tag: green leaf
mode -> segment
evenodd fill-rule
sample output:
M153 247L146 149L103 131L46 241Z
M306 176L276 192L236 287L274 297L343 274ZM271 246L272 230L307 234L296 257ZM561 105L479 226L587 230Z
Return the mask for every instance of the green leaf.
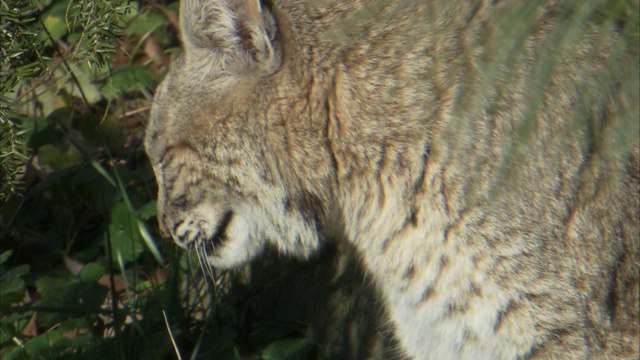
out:
M24 296L24 288L25 284L22 277L29 272L30 266L26 264L25 265L21 265L11 269L4 273L0 278L0 306L3 308L21 300ZM3 256L10 252L4 252Z
M303 359L312 348L311 343L305 339L282 339L272 343L262 351L262 360L294 360Z
M138 210L138 214L142 220L147 220L151 218L157 214L157 204L156 200L152 200L139 208Z
M102 91L104 96L108 99L112 99L117 97L120 95L137 91L143 91L147 89L153 88L155 77L152 71L147 67L140 65L124 65L113 72L112 75L103 86Z
M0 265L5 263L12 254L13 252L12 250L8 250L0 254Z
M56 358L65 350L71 346L71 341L69 338L63 337L61 331L57 330L52 330L31 339L26 342L25 347L29 355L34 359L44 358L45 359L52 359Z
M71 339L74 347L76 347L86 349L95 343L94 342L95 337L92 333L88 333L86 334L79 334L75 336Z
M42 165L48 165L57 170L62 170L70 167L74 165L79 164L83 161L83 156L78 149L74 146L67 145L60 147L50 144L46 144L38 148L39 160Z
M64 36L67 32L67 27L66 23L64 19L58 16L49 15L43 20L44 24L51 35L55 37L60 38Z
M167 23L166 17L154 12L149 11L145 11L145 12L136 17L135 21L131 22L125 31L126 36L141 35L146 33L155 28L166 25Z
M84 267L80 273L81 280L87 283L93 283L97 281L100 277L106 273L106 269L102 264L96 263L87 263Z
M14 347L8 346L7 349L3 348L0 351L0 358L4 360L31 360L31 358L24 347Z
M147 247L159 264L163 264L163 260L158 248L157 247L154 240L146 226L144 222L137 220L138 227L139 233L147 246Z
M78 304L77 291L77 280L73 278L43 276L35 281L38 292L42 297L38 302L39 305L46 306L60 307Z
M144 249L143 243L138 228L138 221L135 215L127 206L123 201L114 206L111 215L111 221L109 228L110 239L113 252L113 258L117 259L120 254L126 261L133 261L141 254Z

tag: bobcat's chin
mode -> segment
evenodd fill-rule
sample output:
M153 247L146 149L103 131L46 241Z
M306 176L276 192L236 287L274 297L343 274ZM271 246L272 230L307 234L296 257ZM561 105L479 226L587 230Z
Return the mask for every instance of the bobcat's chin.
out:
M220 209L207 204L203 204L181 217L174 218L169 230L171 236L176 244L181 247L194 252L200 260L203 266L208 268L227 269L237 267L247 263L262 251L266 242L255 222L247 221L246 214L230 209Z
M235 268L243 265L249 262L263 251L266 242L263 237L251 233L250 229L250 225L242 216L226 215L220 221L229 223L219 225L225 229L219 228L220 235L216 238L207 239L203 248L206 252L202 255L197 248L196 251L201 259L203 265L212 267L221 270Z
M314 253L322 241L318 231L318 224L310 221L297 211L288 211L274 207L268 211L254 204L237 204L232 208L219 208L210 204L203 203L180 216L174 218L169 231L175 243L179 246L195 253L205 268L215 268L221 270L239 267L249 262L264 251L265 247L269 244L284 254L296 257L305 258ZM284 215L273 216L279 213Z

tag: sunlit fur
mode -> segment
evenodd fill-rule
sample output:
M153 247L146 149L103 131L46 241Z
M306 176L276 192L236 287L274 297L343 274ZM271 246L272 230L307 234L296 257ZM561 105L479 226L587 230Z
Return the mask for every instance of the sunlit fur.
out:
M623 359L639 358L639 252L638 71L637 46L622 40L631 19L609 23L583 9L594 2L445 0L405 1L325 1L185 0L180 3L183 52L157 91L145 142L159 185L158 207L160 226L180 245L193 250L211 268L230 268L246 263L271 245L284 253L308 258L329 236L345 239L354 247L376 285L394 323L396 336L408 356L417 359Z

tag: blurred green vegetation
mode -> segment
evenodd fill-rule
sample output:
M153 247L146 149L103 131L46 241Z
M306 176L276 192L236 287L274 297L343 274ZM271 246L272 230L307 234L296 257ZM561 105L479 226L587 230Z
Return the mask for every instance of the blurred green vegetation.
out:
M184 358L237 359L248 354L258 354L267 359L298 358L310 350L310 343L302 335L302 326L268 322L257 313L244 309L254 296L239 283L229 300L224 302L215 296L211 281L223 290L238 280L222 273L218 279L206 279L199 271L197 261L168 242L159 240L156 222L156 184L141 143L154 87L163 76L174 53L180 51L176 33L177 1L143 1L1 0L0 148L0 359L176 359L178 351Z

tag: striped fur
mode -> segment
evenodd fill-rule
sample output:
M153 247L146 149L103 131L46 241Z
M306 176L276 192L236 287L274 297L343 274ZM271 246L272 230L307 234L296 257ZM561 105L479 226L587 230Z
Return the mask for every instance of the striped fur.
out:
M638 69L637 46L624 41L625 25L634 26L631 15L613 24L597 19L589 1L491 1L487 0L363 1L326 1L182 0L181 17L184 51L157 91L145 144L160 187L158 203L160 226L182 246L197 251L210 267L229 268L248 262L268 245L295 256L308 257L329 237L338 237L352 244L377 286L395 326L396 335L407 355L416 359L639 358L639 254Z

